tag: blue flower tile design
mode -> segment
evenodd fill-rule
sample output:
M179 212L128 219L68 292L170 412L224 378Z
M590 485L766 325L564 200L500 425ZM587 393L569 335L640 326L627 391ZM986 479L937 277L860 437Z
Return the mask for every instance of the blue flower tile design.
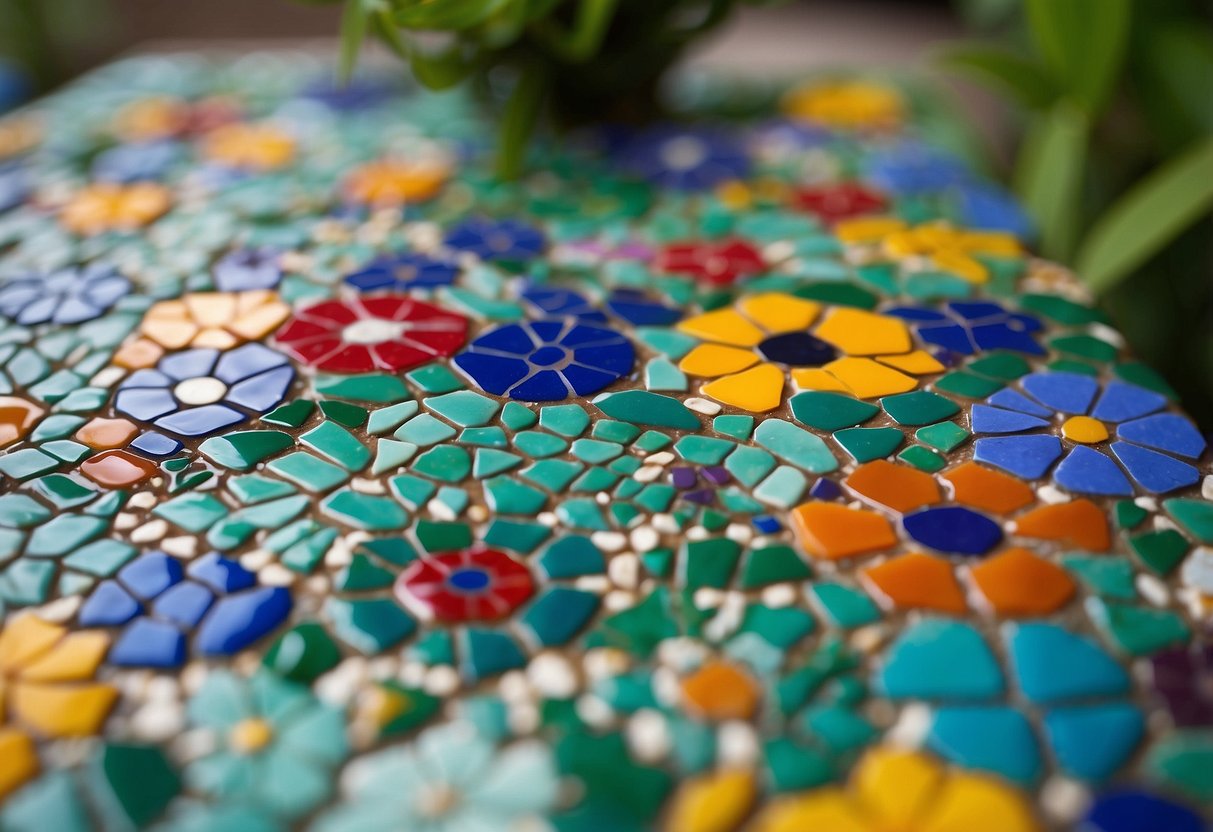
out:
M239 291L275 288L281 280L282 273L279 261L280 255L278 251L267 248L253 248L249 249L239 249L226 255L216 262L213 268L214 279L216 288L221 291Z
M154 550L125 565L115 578L101 582L83 605L78 616L81 626L122 627L122 631L111 647L108 659L113 665L176 668L186 661L191 634L197 654L208 656L229 656L253 644L284 621L292 605L287 588L258 586L255 576L238 563L213 552L184 566L178 559Z
M746 176L750 169L750 161L742 145L726 133L715 129L672 127L659 127L640 133L624 143L617 151L617 161L623 170L642 177L659 186L691 191L706 190L722 182Z
M203 347L165 355L154 369L137 370L121 383L115 399L115 408L134 419L150 423L167 432L186 437L202 436L247 420L249 412L264 413L282 401L296 374L285 355L257 343L249 343L227 352Z
M1034 339L1034 334L1042 329L1041 321L1032 315L1010 312L995 301L955 301L947 304L943 311L922 307L900 307L888 310L887 314L898 316L912 323L921 341L961 355L972 355L985 350L1005 349L1033 355L1044 355L1046 350Z
M420 253L402 253L378 258L345 277L345 283L363 292L369 292L386 290L401 291L417 288L431 289L452 284L461 272L458 264L450 260L435 258Z
M607 316L582 294L572 290L558 287L539 286L531 285L522 292L522 298L537 317L550 317L554 318L575 317L585 322L598 323L607 323Z
M626 337L612 329L581 323L574 319L504 324L485 332L455 359L455 363L484 391L525 401L561 401L573 395L585 396L603 389L631 371L635 360L635 349Z
M97 318L131 291L131 283L113 267L102 263L94 263L81 267L71 267L55 271L46 276L36 275L15 278L0 284L0 313L20 325L55 324L78 324Z
M180 161L184 155L181 146L173 142L161 141L116 146L99 154L92 164L93 177L98 180L125 183L161 179L172 166Z
M987 399L987 404L973 405L971 416L973 432L979 436L975 444L975 459L1000 467L1025 479L1041 478L1059 460L1052 477L1062 487L1075 493L1114 496L1132 496L1134 483L1150 493L1165 493L1196 484L1200 473L1189 461L1201 456L1207 443L1195 426L1181 415L1165 411L1168 401L1164 395L1120 380L1101 385L1097 379L1081 374L1047 370L1026 376L1020 382L1023 392L1005 389ZM1033 431L1048 431L1056 422L1075 417L1100 421L1109 435L1106 440L1089 444L1074 442L1069 449L1058 437Z
M541 254L546 246L546 238L541 230L527 223L511 219L497 221L475 218L464 221L449 231L445 238L445 245L452 249L473 253L483 260L528 260Z

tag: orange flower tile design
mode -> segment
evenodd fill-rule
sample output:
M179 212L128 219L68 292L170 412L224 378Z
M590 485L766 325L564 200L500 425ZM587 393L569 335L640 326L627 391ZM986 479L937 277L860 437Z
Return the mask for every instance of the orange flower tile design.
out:
M1036 555L1029 550L1017 547L1002 552L971 568L970 575L976 588L994 613L1007 617L1027 617L1048 615L1062 608L1074 595L1075 583L1066 570Z
M832 503L810 502L797 507L792 512L792 521L797 537L804 549L814 556L830 560L838 560L891 547L899 540L891 525L884 515L878 512L850 508Z
M293 160L296 150L296 140L283 130L270 124L253 124L239 122L224 125L213 130L205 136L202 142L202 155L209 160L231 167L248 170L267 171L284 167Z
M149 308L139 328L142 334L163 348L173 350L187 347L228 349L248 341L261 340L278 328L290 315L290 307L272 290L251 290L240 292L204 292L188 294L179 299L160 301Z
M1016 533L1023 536L1045 540L1055 541L1064 546L1076 547L1090 551L1106 552L1112 543L1105 515L1098 506L1086 499L1078 499L1063 504L1043 506L1018 517L1015 522Z
M64 226L75 233L87 236L113 231L135 231L158 218L169 209L171 202L169 192L161 185L145 182L132 184L100 183L88 186L78 193L65 205L60 214L60 220Z
M900 514L938 503L941 497L939 486L931 475L905 465L896 464L885 460L875 460L859 466L844 480L844 484L868 501L888 508Z
M383 160L366 164L354 169L343 182L342 191L346 198L354 202L380 207L397 207L407 204L431 199L439 193L450 176L450 167L437 160L424 160L413 162L401 160Z
M867 589L886 607L901 609L921 609L962 616L968 607L963 589L955 577L951 563L943 557L922 553L907 553L866 568L860 574Z
M1029 485L1011 476L974 462L967 462L942 474L943 479L951 484L955 501L964 505L998 513L1008 513L1030 505L1035 499L1035 494Z

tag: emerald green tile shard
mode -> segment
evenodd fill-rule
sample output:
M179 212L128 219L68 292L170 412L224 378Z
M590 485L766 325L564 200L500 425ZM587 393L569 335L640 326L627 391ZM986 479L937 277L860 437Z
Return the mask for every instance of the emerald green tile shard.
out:
M369 374L348 377L336 376L317 376L315 383L317 393L326 396L363 402L386 404L400 402L411 398L411 394L400 378L391 375Z
M899 424L912 426L925 425L948 419L957 414L960 409L958 405L945 397L926 391L918 391L882 398L881 405L887 414Z
M727 585L740 558L742 548L735 541L725 538L713 538L705 540L689 542L684 547L681 560L682 581L689 588L709 587L722 588Z
M862 463L890 456L904 441L904 434L896 428L890 427L861 428L857 427L838 430L832 436L846 452L857 462Z
M811 428L824 431L833 431L861 424L876 415L881 409L877 406L842 394L826 392L807 391L793 396L789 401L793 414L798 421Z
M672 397L640 390L603 394L592 400L594 405L611 417L643 426L687 430L697 430L700 426L699 417L682 403Z
M218 464L235 470L246 471L273 455L285 450L294 444L293 438L288 434L277 430L235 432L220 436L211 437L200 443L199 450Z
M771 452L795 465L817 474L826 473L835 470L839 464L824 441L819 437L786 421L770 418L760 423L754 433L754 440Z
M495 418L500 407L499 403L485 396L466 390L460 390L441 395L426 397L424 406L451 422L462 427L481 426L487 424Z

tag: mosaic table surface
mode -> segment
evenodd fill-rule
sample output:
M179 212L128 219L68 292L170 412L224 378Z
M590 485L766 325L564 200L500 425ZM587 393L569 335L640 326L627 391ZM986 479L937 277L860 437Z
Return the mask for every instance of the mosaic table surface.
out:
M643 131L601 130L537 152L532 175L512 186L489 176L488 129L469 100L395 87L396 69L336 91L313 60L265 54L236 60L144 59L113 66L0 123L0 714L0 830L272 830L821 832L1200 832L1213 796L1213 488L1204 440L1158 375L1135 360L1068 271L1032 257L1030 228L1010 197L925 140L926 105L914 94L859 80L810 82L746 124L699 121Z

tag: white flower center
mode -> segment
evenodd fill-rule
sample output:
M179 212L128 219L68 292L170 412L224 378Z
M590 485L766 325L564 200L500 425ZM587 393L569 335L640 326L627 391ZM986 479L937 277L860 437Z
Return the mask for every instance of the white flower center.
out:
M174 388L173 392L178 401L187 405L204 405L216 402L223 398L227 391L227 385L218 379L211 377L196 377L181 381Z
M342 339L348 343L368 345L398 340L407 327L403 322L392 321L380 318L366 318L345 326L342 331Z
M708 150L705 144L699 138L683 136L669 140L662 145L660 153L662 160L668 168L676 170L688 170L697 167L704 161L708 154Z

